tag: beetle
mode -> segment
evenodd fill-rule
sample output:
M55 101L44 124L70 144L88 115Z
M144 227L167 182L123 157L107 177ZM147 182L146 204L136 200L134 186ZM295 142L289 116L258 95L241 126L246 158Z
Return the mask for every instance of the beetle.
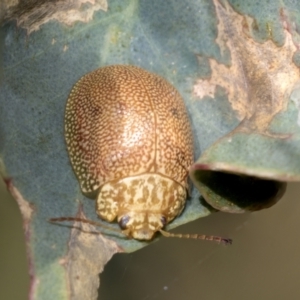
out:
M67 101L65 116L65 138L70 161L83 193L88 196L96 199L96 211L100 218L110 222L117 220L122 231L126 236L139 240L151 240L156 232L160 230L165 236L171 233L163 232L162 228L180 214L184 208L188 192L188 171L193 162L194 156L192 131L185 105L178 91L168 82L163 78L136 66L126 65L112 65L100 68L83 76L74 86ZM50 221L75 220L77 218L57 218Z

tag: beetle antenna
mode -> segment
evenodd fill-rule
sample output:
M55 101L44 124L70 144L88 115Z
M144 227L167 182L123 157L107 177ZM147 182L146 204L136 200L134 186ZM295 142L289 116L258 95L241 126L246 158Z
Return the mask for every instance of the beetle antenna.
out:
M212 236L196 234L180 234L172 233L159 229L161 230L159 230L162 235L166 237L172 237L179 238L194 239L203 240L214 241L220 244L224 244L227 245L232 244L232 239L219 237L220 236Z
M115 228L114 227L105 225L99 222L93 221L92 220L75 217L59 217L57 218L52 218L48 220L48 221L52 223L70 221L75 221L90 224L99 227L101 227L108 230L120 233L122 233L122 231Z

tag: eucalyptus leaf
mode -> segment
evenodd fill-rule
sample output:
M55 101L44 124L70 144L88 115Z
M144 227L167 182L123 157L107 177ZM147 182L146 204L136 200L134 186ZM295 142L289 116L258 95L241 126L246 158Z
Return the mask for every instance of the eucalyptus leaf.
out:
M54 13L38 24L44 14L40 12L36 21L33 11L29 14L6 14L17 22L8 22L2 27L3 47L3 73L1 81L0 107L0 142L1 172L9 189L19 204L24 220L30 266L31 282L30 299L96 299L99 282L97 275L114 253L135 251L149 243L127 239L113 230L103 229L81 223L58 225L48 224L48 219L61 216L77 216L97 221L94 201L83 196L70 164L64 139L64 120L65 104L72 87L84 74L103 66L113 64L127 64L136 65L164 77L178 89L186 103L193 129L196 157L205 152L197 164L224 171L229 169L213 167L220 161L249 170L248 175L262 177L273 168L281 175L276 180L299 180L298 140L299 130L299 98L297 90L299 54L295 47L299 41L297 31L300 24L300 5L291 1L277 1L257 3L250 1L184 1L110 0L107 8L93 12L93 18L75 22L60 23ZM248 115L248 97L240 100L240 93L248 93L246 82L239 84L240 76L249 74L236 64L249 62L250 67L265 60L266 56L253 57L251 44L269 54L293 67L282 72L291 74L291 82L287 89L276 95L276 105L268 107L265 114L259 114L261 102L254 98ZM200 193L192 187L191 196L182 215L175 219L167 230L209 214L210 210L199 201ZM282 82L279 77L275 84L259 84L261 93L270 94L270 88L278 89ZM79 10L90 9L92 4L84 4ZM239 167L230 167L229 171L240 173ZM261 67L262 78L270 71ZM238 39L238 35L249 41L249 45ZM252 152L254 145L259 145L257 152ZM119 227L115 224L110 224L114 230ZM256 94L252 85L251 96ZM276 77L277 72L275 68L272 74ZM246 54L247 60L240 59ZM101 230L104 235L94 232ZM239 31L245 23L244 31ZM25 28L16 27L16 23Z

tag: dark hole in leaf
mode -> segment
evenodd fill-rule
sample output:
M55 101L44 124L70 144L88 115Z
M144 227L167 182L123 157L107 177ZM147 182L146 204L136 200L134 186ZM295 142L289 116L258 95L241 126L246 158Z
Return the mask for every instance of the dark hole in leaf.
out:
M269 207L275 204L283 195L286 189L286 183L282 182L238 174L215 171L202 171L197 170L194 175L201 188L202 195L210 205L217 209L228 212L243 212L246 210L254 211Z

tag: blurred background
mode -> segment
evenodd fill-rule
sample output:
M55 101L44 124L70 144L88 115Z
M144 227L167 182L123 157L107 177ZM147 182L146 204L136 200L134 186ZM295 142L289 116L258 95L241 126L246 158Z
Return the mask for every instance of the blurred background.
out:
M126 300L171 299L175 300L214 299L248 300L259 299L269 300L284 299L292 300L300 299L300 203L299 199L300 189L300 184L288 184L287 193L281 201L272 208L258 212L239 215L217 213L180 227L173 231L184 233L201 233L231 237L234 241L232 246L219 245L206 241L183 240L162 238L157 242L132 254L117 254L106 266L104 272L100 275L101 287L99 294L99 300L113 300L122 299ZM0 181L0 238L1 242L0 253L0 299L15 300L23 300L28 299L29 278L27 274L27 265L21 219L16 203L8 193L2 181Z

